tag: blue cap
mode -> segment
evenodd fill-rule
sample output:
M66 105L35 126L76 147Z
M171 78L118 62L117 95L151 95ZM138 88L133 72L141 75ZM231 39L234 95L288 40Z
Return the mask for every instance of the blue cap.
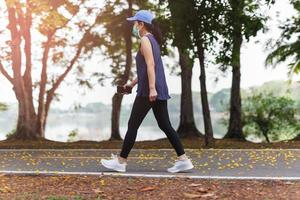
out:
M146 10L141 10L137 12L133 17L127 18L128 21L135 21L137 20L145 22L149 24L152 24L152 21L154 17L152 13Z

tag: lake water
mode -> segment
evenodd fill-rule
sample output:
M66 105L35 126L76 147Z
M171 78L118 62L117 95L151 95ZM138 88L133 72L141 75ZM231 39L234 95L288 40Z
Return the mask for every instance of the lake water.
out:
M111 113L102 114L104 113L72 113L64 113L62 114L50 113L45 133L45 137L51 140L65 142L69 140L69 133L74 130L78 133L76 137L74 137L72 141L83 140L102 141L110 139L111 119ZM139 129L136 141L154 140L167 137L159 128L152 112L149 112L145 118ZM0 113L0 140L6 139L6 134L15 128L16 120L16 113L9 111ZM221 138L227 129L218 121L220 114L216 113L212 115L215 138ZM128 113L121 113L120 132L122 139L125 135L127 130ZM179 115L170 114L171 123L175 131L178 127L179 121ZM201 115L195 115L195 119L197 123L197 128L203 133L203 120Z

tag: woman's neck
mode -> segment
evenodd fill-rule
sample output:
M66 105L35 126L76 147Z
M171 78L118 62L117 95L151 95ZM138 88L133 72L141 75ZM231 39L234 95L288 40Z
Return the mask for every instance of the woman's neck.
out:
M151 34L151 33L145 30L143 30L141 34L141 38L142 37L146 35Z

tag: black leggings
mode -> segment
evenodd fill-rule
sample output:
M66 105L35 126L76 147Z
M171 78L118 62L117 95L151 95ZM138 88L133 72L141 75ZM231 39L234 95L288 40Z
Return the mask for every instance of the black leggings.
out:
M128 123L128 127L123 143L122 149L120 153L120 157L127 158L129 153L133 146L135 142L137 134L138 129L146 115L152 106L153 113L156 119L159 127L166 135L173 147L176 151L177 156L181 156L185 153L181 142L178 133L173 129L169 119L167 103L167 100L161 100L157 99L154 101L150 102L149 97L136 96L133 105L130 117Z

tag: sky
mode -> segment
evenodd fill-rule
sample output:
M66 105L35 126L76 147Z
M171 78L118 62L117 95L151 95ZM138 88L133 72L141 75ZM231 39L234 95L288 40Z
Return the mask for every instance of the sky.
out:
M279 64L276 69L269 68L265 68L264 63L265 59L269 52L265 51L265 44L268 39L273 38L278 38L280 32L277 27L279 23L278 20L282 21L294 14L293 7L289 5L288 0L280 0L268 11L272 19L267 23L270 30L267 34L260 33L242 46L241 59L241 88L247 88L253 86L257 86L269 81L276 80L287 80L287 63ZM72 108L76 104L80 103L82 105L92 102L101 102L105 104L111 104L112 95L116 92L116 87L111 85L111 84L108 80L104 86L96 85L93 90L89 90L82 94L76 85L71 85L63 84L61 88L58 91L61 95L59 102L53 102L52 107L65 108ZM231 88L231 70L224 74L218 71L217 66L208 66L207 71L207 90L210 92L216 92L224 88ZM181 93L181 80L179 76L171 75L169 70L166 65L168 63L177 65L179 63L167 57L163 57L163 61L165 65L165 74L170 93ZM12 90L12 87L8 81L0 74L0 102L15 103L16 99ZM103 60L100 55L95 55L94 58L86 63L88 71L103 72L109 74L110 70L108 61ZM196 61L193 69L192 90L195 92L200 92L200 87L199 79L200 71L198 61ZM133 89L133 93L128 95L124 95L123 104L132 104L136 93L137 84ZM293 78L294 81L300 81L300 75L298 75ZM215 82L215 77L219 77L219 81ZM278 12L280 13L279 17L276 17ZM132 66L134 71L136 66ZM132 55L136 55L134 51ZM258 43L255 41L261 41Z

